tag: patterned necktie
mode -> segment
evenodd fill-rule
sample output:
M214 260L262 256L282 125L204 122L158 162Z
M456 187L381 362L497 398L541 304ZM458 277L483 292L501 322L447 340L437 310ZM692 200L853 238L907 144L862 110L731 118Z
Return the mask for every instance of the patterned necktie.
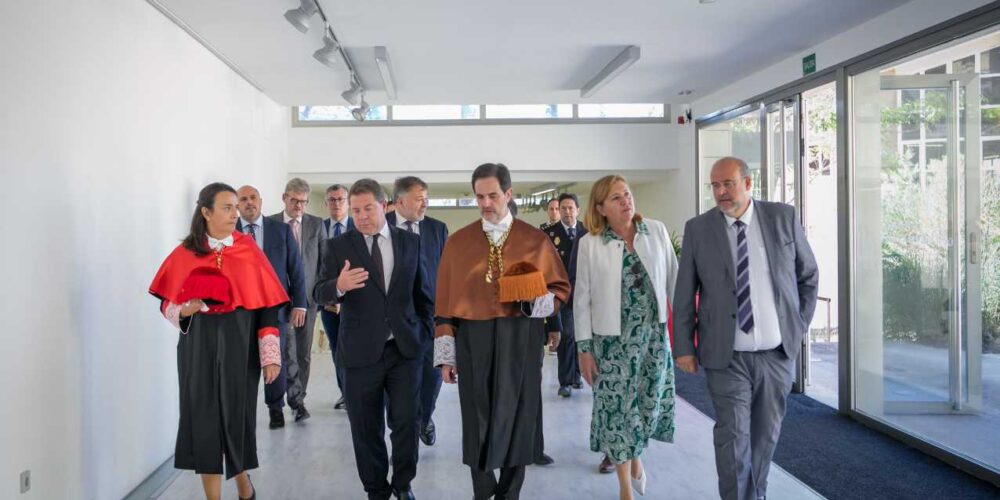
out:
M300 230L299 221L295 219L289 219L289 223L292 229L293 235L297 243L301 247L301 234Z
M255 224L248 224L247 227L247 234L248 234L255 240L253 241L257 241L256 233L256 229L257 225Z
M568 236L571 242L575 239L576 227L572 227L568 229Z
M376 278L380 284L384 285L384 267L382 255L378 241L380 234L377 233L372 236L372 242L371 255L377 274Z
M407 220L404 224L405 224L408 231L411 232L415 232L414 229L414 223L411 221Z
M746 238L746 224L738 220L734 223L737 233L737 290L738 322L740 330L747 334L751 333L754 327L754 323L750 293L749 270L749 261L748 246Z
M334 228L334 237L340 236L342 233L342 224L339 222L337 222Z

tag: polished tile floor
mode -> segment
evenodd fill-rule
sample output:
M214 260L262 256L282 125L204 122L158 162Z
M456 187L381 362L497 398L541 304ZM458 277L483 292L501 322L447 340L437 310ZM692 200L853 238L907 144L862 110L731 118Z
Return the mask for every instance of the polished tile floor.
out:
M346 412L332 409L338 395L329 358L317 352L313 357L313 370L307 402L312 418L301 424L293 424L286 408L287 427L269 431L267 412L261 400L258 422L259 469L250 473L261 499L327 499L362 500L366 498L357 475ZM568 399L557 397L555 383L556 361L554 356L546 356L544 372L544 409L546 452L556 460L553 466L528 468L522 499L618 499L615 475L598 475L596 467L601 457L589 451L589 425L592 399L589 389L577 391ZM683 400L678 400L676 409L677 427L675 444L652 442L643 457L649 479L645 499L709 499L718 497L712 447L712 421ZM413 484L414 495L421 500L469 499L473 496L468 468L461 464L458 387L444 385L435 415L438 437L435 447L422 447L417 476ZM778 466L772 465L768 498L775 500L821 498ZM185 471L176 474L154 497L165 500L200 498L200 481L195 474ZM224 487L224 498L237 499L234 481L228 481Z

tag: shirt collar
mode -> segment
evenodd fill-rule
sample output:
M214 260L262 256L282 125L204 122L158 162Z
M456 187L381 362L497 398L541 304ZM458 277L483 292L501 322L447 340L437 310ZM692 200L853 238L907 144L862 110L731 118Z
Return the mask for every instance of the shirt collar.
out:
M240 219L242 227L246 228L248 225L253 224L258 228L262 228L263 214L260 214L256 220L252 221L248 221L242 217Z
M396 220L396 227L407 229L406 225L409 220L404 217L397 215ZM412 225L419 226L419 223L423 220L418 220L416 221L412 221Z
M288 215L286 211L282 211L283 216L283 220L285 223L289 223L293 218ZM294 220L297 220L297 222L301 223L301 217Z
M232 246L234 242L234 238L232 234L221 240L216 239L208 235L208 246L214 250L218 250L220 246L227 247Z
M491 223L485 219L482 219L482 226L484 231L506 231L510 226L513 220L513 215L509 210L505 217L496 224Z
M605 244L611 241L616 240L623 241L622 238L613 231L610 226L607 226L604 231L602 238ZM642 219L635 222L637 234L649 235L648 227Z
M391 234L389 225L386 221L383 225L381 229L378 233L381 237L387 241L391 240ZM365 235L366 241L370 241L374 237L369 235Z
M342 219L340 220L334 220L330 217L330 227L331 229L335 228L337 223L341 224L342 228L346 229L348 226L348 221L350 217L349 214Z
M751 199L746 210L743 214L739 219L731 217L728 215L724 214L727 224L727 226L732 227L734 223L739 220L745 223L748 228L752 221L754 213L754 203L752 199Z
M575 229L576 228L575 224L574 226L568 226L560 220L559 222L563 227L566 231L568 233L571 229Z

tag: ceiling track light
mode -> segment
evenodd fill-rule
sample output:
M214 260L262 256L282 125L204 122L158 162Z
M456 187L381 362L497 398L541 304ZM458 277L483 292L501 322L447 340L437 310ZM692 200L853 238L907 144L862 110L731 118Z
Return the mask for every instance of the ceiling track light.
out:
M284 16L288 22L294 26L299 31L303 33L307 33L309 29L309 19L318 12L319 8L314 0L300 0L300 7L286 11Z
M324 35L324 46L314 52L313 56L316 60L329 67L336 67L338 61L341 57L340 52L340 44L328 33Z
M364 89L352 74L352 79L350 88L342 93L341 96L344 100L351 104L356 106L361 104L364 100Z
M387 96L389 100L395 100L397 95L394 78L387 50L385 46L375 46L375 61L381 76Z
M361 122L365 121L368 112L370 108L369 104L362 99L360 106L352 110L351 113L355 120Z
M350 88L341 94L344 99L353 105L364 105L364 113L367 113L368 106L364 101L365 88L352 62L330 26L329 21L322 8L316 0L300 0L300 8L286 11L285 18L299 30L305 34L308 30L308 20L314 14L318 13L323 22L324 30L324 46L313 53L313 57L325 65L332 67L336 66L338 54L350 73Z
M632 45L627 47L610 62L592 79L581 89L581 97L586 99L590 97L633 64L640 58L640 47Z

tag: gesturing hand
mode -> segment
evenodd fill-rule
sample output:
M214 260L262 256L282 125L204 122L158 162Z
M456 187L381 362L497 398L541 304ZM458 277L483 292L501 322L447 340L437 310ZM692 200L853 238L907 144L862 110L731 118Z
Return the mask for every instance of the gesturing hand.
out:
M337 288L340 292L345 293L363 287L369 276L369 272L361 268L351 268L349 260L345 260L344 268L342 269L337 280Z

